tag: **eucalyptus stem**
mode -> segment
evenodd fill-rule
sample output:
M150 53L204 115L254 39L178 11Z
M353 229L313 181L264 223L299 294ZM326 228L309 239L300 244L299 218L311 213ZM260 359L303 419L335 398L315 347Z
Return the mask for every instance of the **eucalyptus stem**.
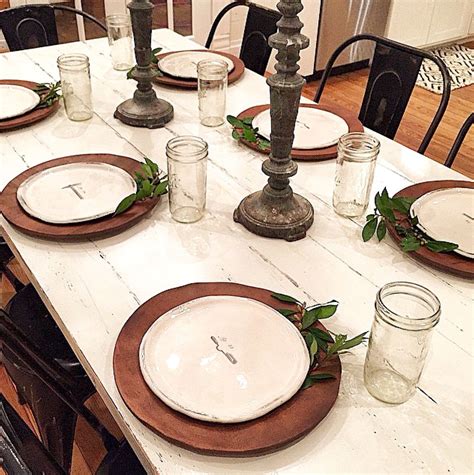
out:
M283 294L273 292L272 297L280 301L293 305L293 308L287 308L277 309L280 313L291 321L298 329L301 333L306 343L310 358L310 366L308 374L301 389L305 389L322 380L334 379L336 377L329 373L325 373L317 372L327 360L360 344L366 340L367 331L350 339L344 334L336 334L328 330L327 331L317 327L317 323L321 320L331 318L335 313L338 306L338 302L334 300L326 303L309 306L304 302L299 301L293 297Z
M445 241L432 240L427 236L417 227L418 223L418 217L410 215L410 207L417 198L405 197L394 197L390 198L385 187L382 192L376 194L374 212L366 216L366 223L362 231L362 237L364 242L368 241L376 234L379 241L383 240L386 234L387 226L387 222L393 225L397 233L402 239L400 244L403 251L406 252L418 251L422 246L433 252L450 252L458 248L457 244Z
M168 184L167 175L163 175L157 164L145 156L145 163L140 166L140 171L135 173L135 181L137 185L137 191L134 193L124 198L118 205L114 213L115 216L124 212L130 208L135 202L150 198L155 198L168 192Z

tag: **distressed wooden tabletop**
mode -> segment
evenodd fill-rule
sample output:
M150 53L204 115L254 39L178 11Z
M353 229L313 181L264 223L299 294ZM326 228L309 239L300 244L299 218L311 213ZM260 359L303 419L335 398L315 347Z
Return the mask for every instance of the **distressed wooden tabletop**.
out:
M388 237L382 244L361 242L362 220L341 219L331 208L335 161L300 163L298 175L291 181L295 191L307 197L315 208L315 222L305 239L292 243L262 238L251 234L231 219L233 210L245 195L262 187L266 180L260 169L264 156L238 144L231 138L229 125L209 129L198 123L197 92L157 87L158 93L173 104L176 118L163 129L148 130L129 127L112 118L116 106L134 92L136 82L125 79L125 73L112 70L106 38L0 55L0 78L26 79L41 82L58 80L56 60L61 52L83 52L90 58L95 113L91 121L76 123L67 120L63 107L53 116L28 128L0 135L0 189L26 168L57 157L82 153L113 153L141 159L146 155L166 169L165 144L172 137L186 134L202 136L209 144L207 212L198 224L178 224L171 219L166 198L145 221L115 237L78 243L60 243L31 238L16 231L0 216L2 231L121 428L149 472L172 473L294 473L391 472L472 473L473 347L473 283L433 270L403 254ZM294 446L268 456L246 459L235 459L200 456L165 442L144 426L127 410L116 389L112 367L114 344L122 326L138 306L157 293L176 286L199 281L230 281L267 288L313 302L339 299L340 307L328 328L355 335L371 328L376 290L386 283L401 280L413 281L431 289L442 301L442 317L434 333L426 367L415 396L402 406L391 406L371 398L363 384L364 345L343 356L343 373L339 397L332 411L316 429ZM383 137L372 194L386 186L391 194L411 184L434 179L461 179L465 177ZM248 70L240 80L229 86L227 112L236 115L245 108L269 101L269 91L264 79ZM196 44L168 30L156 30L152 44L166 51L196 48Z

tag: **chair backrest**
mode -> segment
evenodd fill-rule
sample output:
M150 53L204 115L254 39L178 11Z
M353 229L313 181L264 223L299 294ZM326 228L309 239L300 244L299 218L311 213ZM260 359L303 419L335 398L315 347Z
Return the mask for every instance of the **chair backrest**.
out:
M277 32L277 23L281 16L279 12L269 9L260 6L244 0L239 0L229 4L220 11L212 25L205 46L209 49L218 26L221 20L227 12L236 7L243 6L248 8L248 12L243 35L240 56L246 67L259 74L264 75L269 60L272 48L268 44L268 37Z
M107 31L106 26L94 17L80 10L70 7L62 5L29 5L4 10L0 12L0 26L10 51L15 51L44 46L55 45L59 43L55 16L55 10L61 10L80 15L96 24L105 31Z
M468 117L463 124L459 132L456 137L452 147L448 154L447 158L445 162L445 166L451 167L462 144L469 130L474 123L474 111ZM470 157L473 159L474 161L474 157Z
M359 115L361 122L369 128L389 138L394 138L414 88L420 67L424 59L429 59L437 65L441 72L443 80L443 91L439 106L418 150L420 153L424 153L446 109L449 99L451 90L449 73L443 61L431 53L384 38L368 34L361 34L348 39L337 48L328 61L315 97L315 102L319 102L325 85L337 58L344 49L355 42L368 40L376 43L366 88Z
M10 51L17 51L25 49L58 44L58 38L54 10L48 5L40 6L29 6L6 9L0 12L0 26Z
M10 474L43 473L50 475L64 475L65 473L54 460L50 454L33 433L8 402L2 393L0 393L0 460L2 460L2 467Z

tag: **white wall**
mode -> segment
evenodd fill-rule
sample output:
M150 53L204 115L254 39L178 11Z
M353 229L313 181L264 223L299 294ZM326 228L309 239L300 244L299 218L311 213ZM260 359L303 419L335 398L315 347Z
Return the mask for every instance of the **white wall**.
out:
M474 35L474 0L472 0L472 4L471 19L469 30L469 35Z
M128 11L126 7L126 6L128 2L127 0L104 0L104 4L105 12L106 15L117 14L122 14L127 12Z

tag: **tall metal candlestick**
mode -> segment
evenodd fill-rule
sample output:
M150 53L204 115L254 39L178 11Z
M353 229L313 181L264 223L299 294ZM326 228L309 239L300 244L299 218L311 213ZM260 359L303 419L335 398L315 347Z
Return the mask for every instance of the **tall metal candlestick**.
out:
M132 99L128 99L119 105L114 113L114 117L129 125L139 127L157 128L162 127L173 118L174 112L172 105L165 100L157 98L156 94L152 87L152 79L157 74L151 63L151 53L152 13L154 6L149 0L133 0L128 6L130 11L134 40L137 65L132 73L132 78L137 81L137 88Z
M283 15L278 24L278 32L269 38L269 45L278 50L276 72L266 80L270 88L271 118L271 156L263 163L262 170L268 177L268 183L263 190L252 194L243 199L234 213L234 220L240 223L253 233L264 236L294 241L305 237L307 229L313 224L314 210L308 200L294 193L289 184L289 178L297 174L297 164L291 160L291 152L294 135L294 131L301 93L305 81L297 72L299 68L297 64L300 50L309 46L309 39L300 33L303 25L297 15L304 9L300 0L281 0L276 6Z

